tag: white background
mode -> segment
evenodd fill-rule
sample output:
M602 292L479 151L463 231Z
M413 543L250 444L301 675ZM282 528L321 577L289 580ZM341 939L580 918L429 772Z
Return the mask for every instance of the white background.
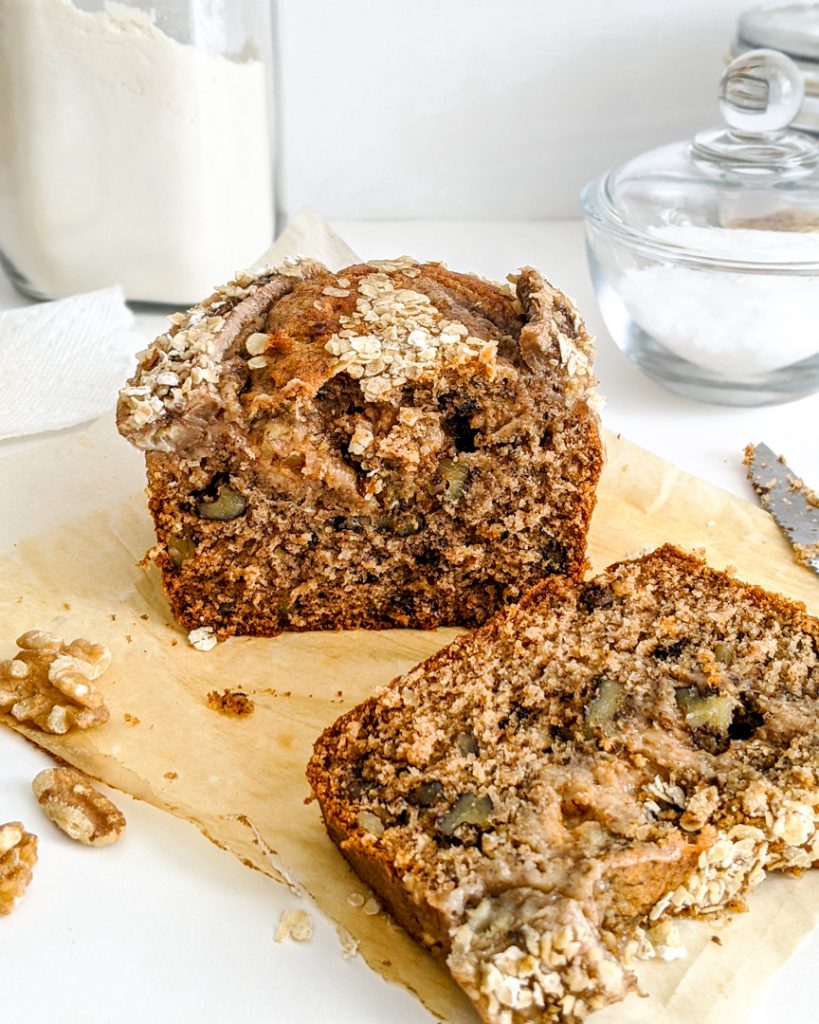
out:
M751 0L372 0L279 0L281 52L282 154L281 205L289 215L307 203L329 218L516 218L577 216L579 191L587 180L645 149L692 134L720 121L716 100L718 82L739 12L754 4Z

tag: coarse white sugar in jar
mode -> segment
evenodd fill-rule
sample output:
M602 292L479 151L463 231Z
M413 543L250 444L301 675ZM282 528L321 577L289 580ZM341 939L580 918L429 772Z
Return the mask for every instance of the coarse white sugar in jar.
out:
M639 155L588 183L582 195L590 273L603 319L615 344L648 376L672 392L696 400L734 406L756 406L796 400L819 390L819 139L791 129L806 92L801 70L786 55L767 48L742 53L727 66L716 91L723 124Z
M634 322L656 341L681 358L716 373L752 375L765 373L800 362L819 353L819 276L789 273L786 266L775 273L735 271L668 263L626 269L619 281L618 293ZM798 232L671 225L649 228L647 234L655 241L721 260L753 261L758 264L809 262L819 264L819 231Z

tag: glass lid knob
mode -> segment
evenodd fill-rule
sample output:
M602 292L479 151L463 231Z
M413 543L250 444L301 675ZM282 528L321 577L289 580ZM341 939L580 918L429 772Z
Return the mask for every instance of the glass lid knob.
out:
M719 93L719 105L727 128L702 132L695 137L691 147L694 158L733 172L746 172L754 175L791 172L804 173L819 161L819 143L805 135L787 129L801 108L805 93L804 80L798 67L790 58L775 50L759 49L746 52L733 60L722 76Z
M735 131L752 134L780 131L788 127L798 113L804 98L805 88L801 72L791 59L776 51L762 49L748 52L736 58L724 72L720 85L719 103L721 112L727 125Z

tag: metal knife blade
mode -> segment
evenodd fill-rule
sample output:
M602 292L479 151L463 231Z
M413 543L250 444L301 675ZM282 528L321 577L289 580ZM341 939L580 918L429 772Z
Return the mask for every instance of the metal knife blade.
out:
M761 506L769 512L795 550L797 560L819 574L819 507L815 502L815 498L802 483L799 477L767 445L759 444L746 450L747 474L758 496Z

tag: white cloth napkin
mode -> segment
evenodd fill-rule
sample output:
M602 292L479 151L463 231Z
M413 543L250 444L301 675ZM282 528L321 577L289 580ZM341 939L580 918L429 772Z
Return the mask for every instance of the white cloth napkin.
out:
M60 300L0 312L0 440L66 427L95 418L112 407L119 389L133 370L135 353L144 344L134 328L134 316L125 304L122 287L113 287Z

